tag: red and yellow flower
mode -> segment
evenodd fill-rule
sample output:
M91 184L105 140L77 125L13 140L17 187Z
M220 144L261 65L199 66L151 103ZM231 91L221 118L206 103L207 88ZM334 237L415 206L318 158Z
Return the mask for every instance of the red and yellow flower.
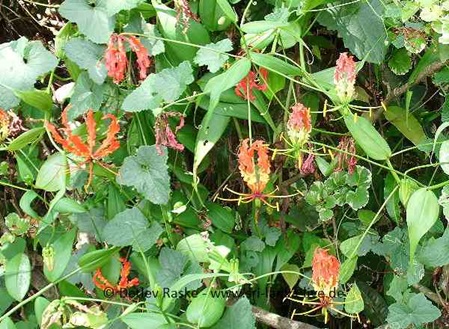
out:
M290 114L289 119L287 123L287 134L292 144L300 148L308 141L312 127L310 109L306 107L301 103L297 103L291 108L292 112Z
M110 290L109 293L113 292L118 294L123 289L128 289L135 286L139 285L139 278L134 278L130 280L129 279L130 272L131 268L131 263L124 258L119 259L122 264L122 268L120 274L120 279L118 283L114 285L109 282L103 275L99 267L95 272L93 278L93 282L95 286L103 291Z
M256 72L250 71L246 77L244 78L236 85L235 90L236 95L242 98L247 100L254 101L255 97L253 91L255 89L262 91L264 91L268 88L266 82L268 78L268 72L265 68L260 68L259 71L261 78L262 76L262 80L255 78L257 77Z
M84 159L84 162L89 164L89 178L87 186L89 186L92 179L93 171L93 162L103 158L117 150L121 146L116 136L119 132L120 128L117 118L111 114L107 114L103 116L103 120L109 119L110 123L106 135L106 137L101 144L97 147L96 138L97 140L96 123L93 111L90 109L85 117L85 121L87 130L87 139L85 142L80 136L73 134L73 133L68 120L68 113L69 107L66 107L61 115L61 120L63 128L58 129L66 135L63 137L56 127L52 123L46 122L46 127L50 132L56 142L60 144L64 150L74 155Z
M336 63L336 67L334 75L334 82L336 89L337 95L341 102L345 103L349 103L353 99L355 95L355 88L354 88L356 76L356 65L354 61L353 56L349 56L347 53L342 53Z
M137 55L137 65L139 69L139 78L142 80L146 78L147 74L147 70L151 63L150 57L148 51L138 38L132 36L128 37L117 34L112 34L109 41L104 57L108 75L113 79L114 83L118 84L124 80L128 64L128 60L125 47L125 42L128 42L130 49Z
M239 169L243 179L249 188L255 196L261 196L269 180L271 171L270 166L270 161L268 153L268 147L262 140L258 140L249 145L249 139L243 140L239 149L238 157ZM254 158L257 153L257 160Z
M324 295L329 296L330 291L337 288L339 279L340 261L334 256L329 254L327 250L318 247L316 248L313 256L312 265L312 284L314 288L317 293L324 293Z
M184 151L184 145L180 143L176 139L176 134L184 125L184 114L177 112L162 112L156 118L154 127L156 139L156 147L159 154L162 155L162 150L161 146L165 146L173 149L179 151ZM180 119L179 123L176 127L174 133L169 123L169 117L179 117Z

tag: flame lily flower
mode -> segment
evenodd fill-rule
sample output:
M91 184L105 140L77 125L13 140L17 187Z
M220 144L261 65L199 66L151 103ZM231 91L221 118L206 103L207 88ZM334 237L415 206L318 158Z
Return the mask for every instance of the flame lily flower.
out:
M255 97L253 93L253 89L264 91L267 89L267 84L263 81L267 81L268 77L268 72L265 68L260 68L259 72L263 79L262 83L256 80L256 73L251 70L245 78L244 78L236 85L235 90L236 95L242 98L247 100L254 101Z
M184 151L184 145L179 143L176 139L175 135L184 125L184 117L181 113L177 112L163 112L157 116L154 127L156 138L156 147L159 154L162 155L162 151L161 146L165 146L179 151ZM180 117L180 122L176 127L174 132L171 130L168 119L171 117Z
M338 153L337 157L337 161L338 165L335 171L342 171L345 166L347 167L349 175L350 174L354 173L357 162L357 158L355 157L356 151L355 143L353 139L344 135L340 141L338 148L341 152Z
M314 289L318 292L324 292L324 294L328 296L330 291L336 288L338 284L340 266L340 262L338 260L335 256L329 254L327 250L320 248L316 248L313 256L312 265L312 282Z
M63 148L66 151L84 159L85 163L89 163L89 178L87 186L89 186L92 179L93 171L93 162L103 158L117 150L120 146L120 144L116 137L120 129L117 118L111 114L107 114L103 116L103 120L107 119L111 120L106 136L100 146L96 148L96 123L92 109L90 109L85 117L85 121L87 129L87 142L83 141L80 136L73 134L68 121L68 113L69 107L66 107L61 115L61 119L63 126L60 130L67 136L64 138L53 124L46 122L46 127L50 132L56 142L60 144Z
M107 289L111 292L118 293L123 289L128 289L134 286L139 286L139 278L134 278L129 281L129 276L131 268L131 263L124 258L119 259L122 264L122 268L120 274L120 279L118 284L114 285L109 282L103 275L99 267L95 272L93 278L93 282L95 286L104 291Z
M310 109L306 107L300 103L296 103L291 109L293 110L290 114L289 119L287 123L287 133L289 137L292 144L296 146L301 147L308 141L312 127L311 120Z
M145 79L147 75L147 69L152 64L147 50L138 38L132 36L128 37L116 34L112 34L109 41L108 46L105 52L105 63L109 76L113 78L114 83L118 84L124 80L127 67L128 67L128 60L126 55L125 42L128 42L131 49L137 56L137 65L139 69L139 76L141 80Z
M350 56L346 53L342 53L336 63L336 67L334 75L334 83L336 87L336 91L338 97L342 103L349 103L353 99L355 95L355 91L354 87L356 76L356 65L353 59L353 56Z

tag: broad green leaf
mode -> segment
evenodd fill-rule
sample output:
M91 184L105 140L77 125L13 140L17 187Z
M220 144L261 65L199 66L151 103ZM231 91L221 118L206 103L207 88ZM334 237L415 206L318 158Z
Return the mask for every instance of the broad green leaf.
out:
M421 293L419 294L414 294L409 300L407 304L399 303L395 303L389 306L389 313L387 319L388 324L400 329L407 328L411 325L417 326L434 321L441 316L440 310L436 307Z
M192 261L203 262L209 262L208 253L208 245L204 239L200 234L193 234L183 239L177 244L176 249L189 257Z
M54 258L53 256L54 268L48 268L44 261L44 272L45 276L50 282L54 282L61 277L70 260L70 258L72 251L73 243L75 239L76 233L76 229L73 229L68 232L57 238L51 245L54 251Z
M137 154L134 156L129 156L125 159L117 177L117 181L119 184L133 187L147 199L151 202L157 204L165 204L169 201L170 189L170 178L168 174L167 160L168 156L167 151L164 147L162 156L158 153L156 148L153 144L152 146L142 146L137 150Z
M109 16L112 16L123 10L130 10L137 7L140 4L144 2L144 0L101 0L97 2L102 4L101 5L101 6L106 8L106 12L107 12Z
M386 51L385 40L387 40L387 35L382 16L384 5L378 0L368 0L370 1L358 2L341 6L331 6L322 14L318 18L319 23L331 30L336 30L343 39L345 47L360 59L366 59L368 62L380 64L384 59Z
M389 106L387 111L384 112L385 117L408 139L414 143L412 144L419 145L426 141L427 138L421 125L417 119L413 115L409 113L404 109L400 107L394 106Z
M218 5L230 21L235 23L237 20L237 15L230 4L229 4L228 0L218 0L216 1Z
M220 205L213 203L207 204L208 212L208 216L212 222L212 224L224 232L228 233L232 232L235 225L235 218L233 212L228 208L223 207Z
M423 247L417 252L417 257L418 261L426 266L431 267L437 267L444 266L449 264L449 231L447 228L444 233L441 237L437 239L431 238L423 243Z
M417 190L419 189L419 187L417 183L411 179L409 178L404 178L400 180L398 194L400 200L404 207L407 207L407 205L411 195Z
M249 116L248 112L248 103L228 103L220 101L217 105L214 110L214 114L248 120ZM254 107L251 103L250 108L251 121L254 122L265 123L266 121L260 113ZM210 106L210 100L208 96L204 96L197 100L198 107L208 110Z
M370 121L363 117L359 117L355 118L353 114L345 114L344 119L345 123L348 129L355 140L365 152L369 157L375 160L384 160L388 159L391 155L391 150L388 144L372 125Z
M291 291L293 289L300 278L300 268L295 264L285 264L285 265L281 267L281 271L296 272L298 273L289 273L283 272L282 275L284 279L287 283Z
M364 302L360 291L356 283L355 282L352 286L345 299L345 311L350 314L357 314L363 311L364 309Z
M11 317L7 317L1 321L0 324L0 329L15 329L17 328L14 323L10 318Z
M41 324L42 319L42 315L44 311L50 303L46 298L40 296L36 298L36 299L34 302L34 309L36 318L39 325Z
M196 54L194 62L200 66L207 65L208 69L211 73L217 72L224 64L230 57L225 53L233 49L231 40L226 38L215 43L206 44L205 48L200 48Z
M116 215L112 220L107 223L102 232L102 236L106 242L112 245L122 247L135 244L145 251L152 247L162 232L162 230L157 223L153 223L154 230L150 231L147 229L149 225L148 221L139 209L135 208L130 208Z
M78 76L73 93L70 99L71 108L68 114L68 119L72 120L85 113L90 109L97 111L100 107L104 99L105 89L105 85L99 85L90 79L88 72L83 72Z
M369 285L362 281L358 281L357 283L361 293L365 306L364 312L371 321L376 328L384 323L388 312L387 304L380 293Z
M25 192L22 196L19 203L20 208L28 215L34 218L40 218L40 216L32 209L31 204L39 195L34 191L32 190L28 190L30 191Z
M107 70L103 59L106 48L105 46L98 45L90 41L79 38L72 38L65 46L65 52L67 57L81 68L87 70L90 78L97 84L102 84L106 78L107 74Z
M165 52L165 48L164 41L160 40L161 36L157 29L155 24L146 23L143 19L142 24L142 31L146 38L142 37L140 39L149 52L150 56L155 56Z
M207 123L207 125L205 121L206 117L204 117L202 122L201 127L197 135L195 147L194 158L194 173L196 173L199 166L205 157L218 141L221 137L225 130L230 120L230 117L219 115L217 114L213 114L210 119Z
M399 205L399 193L397 189L393 194L388 200L386 205L386 209L388 214L396 223L400 220L401 216ZM391 173L388 173L385 179L384 183L385 183L383 192L384 200L388 198L393 191L397 184L396 181Z
M60 153L56 153L47 158L47 159L42 166L39 171L37 176L36 181L35 187L46 191L53 192L58 191L65 188L66 184L67 168L67 160L64 154Z
M357 263L358 257L356 256L351 257L353 258L348 258L341 264L340 271L340 275L339 280L341 284L344 284L349 281L349 280L352 276L355 270Z
M276 73L289 76L302 76L302 70L298 67L291 64L283 60L268 54L263 54L252 52L250 56L252 61L257 65L265 68Z
M83 206L73 199L63 197L56 203L53 209L61 213L82 213L86 212L86 210Z
M199 48L187 44L200 45L204 45L211 42L207 30L199 23L193 20L189 20L189 26L187 30L183 32L183 25L178 23L178 15L176 11L162 4L159 4L154 0L152 2L157 14L159 31L160 31L164 38L181 42L182 43L172 42L165 42L166 54L171 58L173 57L172 62L176 64L185 61L192 61Z
M439 159L441 167L445 173L449 175L449 141L447 140L446 139L441 145L439 153Z
M407 205L406 212L406 218L410 243L410 261L413 262L414 255L419 242L423 235L428 232L438 219L439 211L439 206L437 198L433 192L424 188L421 188L413 193Z
M23 148L27 145L36 142L41 139L42 136L45 131L45 128L41 127L37 127L29 130L20 135L12 141L11 142L7 147L8 152L9 151L17 151Z
M288 22L278 21L268 21L265 20L261 21L254 21L246 23L241 27L242 31L248 34L258 34L279 28L288 26Z
M119 318L130 328L133 329L173 329L176 328L171 326L167 323L168 319L163 314L159 313L131 313L125 315Z
M221 31L226 29L232 22L225 14L217 2L217 0L199 0L199 6L198 10L201 22L208 30L213 31Z
M58 60L47 50L46 50L40 41L28 41L24 36L18 40L6 43L0 45L0 77L0 108L10 109L18 105L20 101L16 94L20 91L30 91L34 89L34 85L38 77L52 70L56 67Z
M87 36L92 41L99 44L108 42L111 35L114 29L115 23L115 19L108 13L107 2L104 0L98 2L96 6L91 6L89 0L66 0L59 6L59 13L65 18L77 24L80 32Z
M235 304L228 308L226 310L223 316L218 323L213 326L212 329L238 329L236 328L254 329L256 328L254 315L252 312L252 307L249 301L246 297L241 297Z
M111 247L113 248L96 250L88 253L84 255L79 259L78 264L81 268L82 272L90 272L95 270L101 267L107 263L111 258L115 254L121 249L117 247Z
M411 69L412 65L411 59L406 49L405 48L402 48L394 50L392 55L388 62L388 65L391 70L397 75L403 75L405 74Z
M25 296L28 291L30 285L31 279L31 267L30 262L26 254L21 253L16 255L11 259L7 260L5 267L5 285L9 295L18 301L21 301Z
M43 90L33 89L35 90L23 91L18 90L14 92L16 96L22 100L25 103L45 112L49 112L53 106L52 99L49 93Z
M151 109L155 109L159 107L162 101L168 102L172 102L178 99L185 90L187 86L194 81L190 62L184 61L177 67L165 69L156 74L150 74L141 85L125 98L122 107L123 110L133 112Z
M10 306L14 301L14 300L8 293L6 289L7 288L0 288L0 293L2 297L0 300L0 314L4 314L4 313Z
M215 324L221 317L224 311L225 307L225 299L221 296L212 296L211 293L213 292L208 292L206 287L201 294L193 299L189 305L186 310L186 314L187 320L191 323L196 325L201 328L205 327L209 327Z
M13 212L11 213L10 213L4 218L6 226L12 234L17 235L22 235L26 233L30 227L30 222L28 219L20 217L17 213Z

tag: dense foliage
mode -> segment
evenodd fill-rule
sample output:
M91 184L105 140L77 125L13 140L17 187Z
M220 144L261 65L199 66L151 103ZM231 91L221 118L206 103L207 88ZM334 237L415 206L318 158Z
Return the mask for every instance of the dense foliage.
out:
M318 328L413 328L449 326L449 179L449 98L447 94L449 78L449 1L425 0L367 0L345 1L321 0L151 0L13 0L10 7L1 2L0 76L0 329L49 328L246 328Z

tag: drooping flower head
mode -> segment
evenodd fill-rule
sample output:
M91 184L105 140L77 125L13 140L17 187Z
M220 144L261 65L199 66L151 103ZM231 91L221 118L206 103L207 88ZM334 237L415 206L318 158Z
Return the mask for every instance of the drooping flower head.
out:
M125 42L128 42L130 49L137 55L137 65L139 69L139 78L142 80L146 78L147 74L147 69L152 64L147 50L138 38L132 36L128 37L116 34L112 34L109 41L105 54L105 63L109 76L113 79L114 83L118 84L124 80L128 64L128 60L126 55Z
M103 158L117 150L121 146L116 136L119 132L120 128L117 118L111 114L107 114L103 116L103 120L110 119L110 124L107 131L106 137L100 145L96 147L97 134L96 129L96 123L92 109L90 109L85 117L85 121L87 130L87 139L85 143L79 135L74 135L70 126L68 118L68 111L70 107L66 107L61 115L61 120L63 127L59 129L66 135L63 137L55 126L47 121L45 125L51 133L55 141L60 144L64 149L66 151L76 156L83 158L85 162L90 164L90 172L88 186L92 178L93 161L102 159Z
M306 107L301 103L297 103L292 107L292 111L290 114L289 119L287 123L287 133L289 137L292 144L296 146L301 147L308 141L312 128L311 121L310 109Z
M263 192L269 180L269 175L271 171L267 145L262 140L258 140L249 145L249 139L244 139L239 149L238 157L239 169L243 179L254 195L261 195Z
M337 166L335 171L342 171L346 167L350 175L355 171L356 164L357 166L356 149L354 139L349 137L345 136L341 138L341 139L337 148L341 152L338 152L337 157Z
M353 59L353 56L350 56L346 53L342 53L336 63L336 67L334 77L334 83L336 88L337 95L342 103L347 103L351 101L355 95L355 91L354 87L356 76L356 65Z
M126 51L124 45L124 37L116 34L112 34L109 41L108 46L105 53L105 63L108 74L112 79L113 77L113 82L117 84L124 80L126 71L128 64L128 60L126 55Z
M159 154L163 153L161 146L165 146L179 151L184 151L184 145L180 143L176 140L176 134L184 125L184 115L178 112L163 112L157 116L154 127L155 131L156 141L156 147ZM169 123L169 117L180 117L180 122L176 127L174 133L172 130Z
M315 291L324 293L325 296L329 296L330 291L337 287L339 279L339 275L340 263L336 257L329 254L327 250L318 247L316 248L313 256L312 265L312 283Z
M267 81L268 77L268 72L265 68L260 68L259 71L263 79L261 82L260 79L256 79L256 73L251 70L245 78L244 78L236 85L235 90L236 95L242 98L247 100L254 101L255 97L253 93L253 89L264 91L267 89L267 84L263 81Z
M314 173L316 169L314 162L315 160L315 156L313 153L309 153L307 157L302 163L300 169L300 174L304 176L306 176Z
M95 286L104 291L107 289L111 290L109 292L119 293L123 289L128 289L134 286L139 286L139 278L134 278L129 281L129 276L131 268L131 263L124 258L119 259L122 264L122 268L120 274L120 279L117 285L111 284L103 275L99 267L95 272L93 278L93 282Z

